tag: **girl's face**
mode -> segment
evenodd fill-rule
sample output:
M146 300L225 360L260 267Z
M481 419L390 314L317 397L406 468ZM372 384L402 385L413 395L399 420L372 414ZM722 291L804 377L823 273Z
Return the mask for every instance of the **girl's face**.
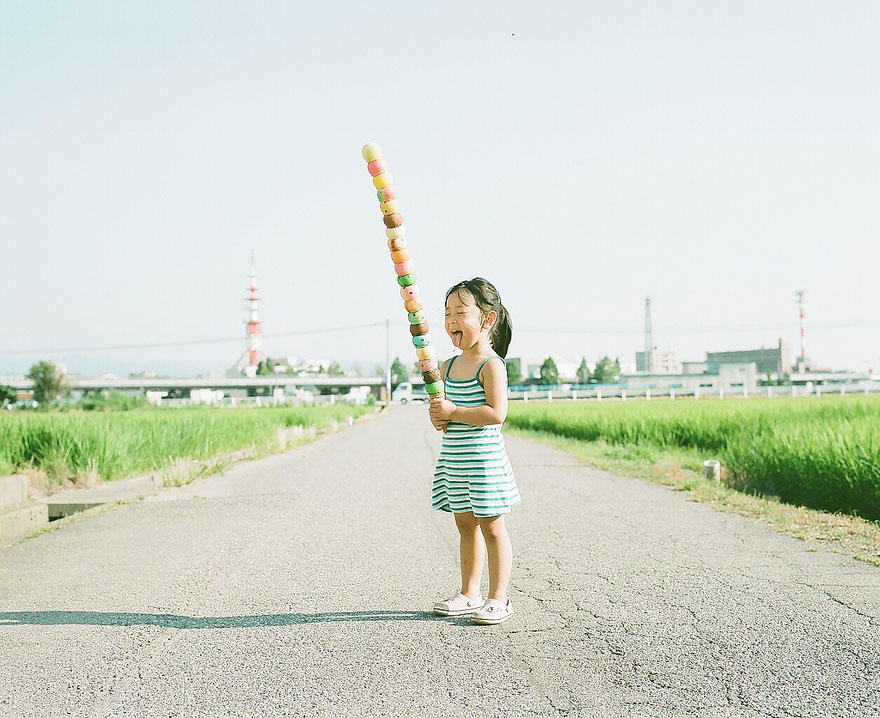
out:
M455 347L463 350L471 348L477 344L481 339L487 339L495 313L491 312L485 318L475 302L471 294L465 291L452 292L447 300L445 315L445 328Z

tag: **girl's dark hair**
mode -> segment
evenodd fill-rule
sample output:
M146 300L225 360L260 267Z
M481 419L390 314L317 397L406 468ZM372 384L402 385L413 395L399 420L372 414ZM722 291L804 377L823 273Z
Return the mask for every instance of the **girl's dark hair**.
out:
M478 277L460 282L447 291L445 300L448 301L449 296L455 293L461 298L461 292L466 292L472 296L475 303L484 317L494 310L496 314L496 320L492 327L489 337L492 348L500 357L505 358L512 336L512 326L509 314L501 302L500 297L495 287L485 279Z

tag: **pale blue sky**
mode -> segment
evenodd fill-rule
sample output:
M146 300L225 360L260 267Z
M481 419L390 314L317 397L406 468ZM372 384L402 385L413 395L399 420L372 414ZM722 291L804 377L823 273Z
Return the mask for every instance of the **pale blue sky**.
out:
M243 349L243 301L249 250L256 249L266 334L394 320L391 353L414 358L374 192L360 155L363 142L379 141L394 175L439 354L452 352L441 326L443 293L452 282L479 274L495 282L516 323L511 356L573 360L609 353L629 364L642 345L643 298L652 297L656 342L685 359L701 359L705 351L774 345L781 334L797 345L796 289L806 290L809 354L822 365L880 371L880 132L880 5L874 2L380 2L376 3L0 2L0 233L3 238L2 351L140 344L242 336L237 343L52 356L0 355L0 373L22 370L41 357L66 360L73 369L165 368L195 371L227 368ZM383 329L266 339L270 355L324 356L371 367L385 356Z

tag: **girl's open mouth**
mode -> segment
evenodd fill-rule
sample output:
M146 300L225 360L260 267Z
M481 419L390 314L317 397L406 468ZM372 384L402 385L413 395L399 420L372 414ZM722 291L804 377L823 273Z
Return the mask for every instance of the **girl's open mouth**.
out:
M452 341L454 346L458 348L462 337L462 332L458 331L451 332Z

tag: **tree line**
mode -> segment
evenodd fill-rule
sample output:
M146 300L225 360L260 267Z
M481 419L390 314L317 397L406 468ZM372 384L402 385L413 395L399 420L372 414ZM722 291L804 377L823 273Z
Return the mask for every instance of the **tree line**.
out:
M585 357L583 357L576 372L576 383L581 385L612 383L618 381L621 370L619 358L612 359L607 354L598 360L591 371ZM517 365L509 362L506 365L509 386L525 386L529 385L550 386L557 386L560 382L559 371L556 363L552 356L548 356L541 365L538 377L523 377ZM421 375L417 362L410 369L401 361L399 357L395 357L390 367L392 391L403 381L409 381L411 377ZM384 373L379 366L379 374Z
M621 370L619 358L612 359L606 355L599 359L591 371L585 357L583 357L576 372L576 383L581 385L594 384L614 383L618 380ZM543 362L540 368L538 377L523 377L517 365L507 362L508 385L512 386L517 385L531 385L554 386L560 383L559 371L556 363L552 356L548 356Z

